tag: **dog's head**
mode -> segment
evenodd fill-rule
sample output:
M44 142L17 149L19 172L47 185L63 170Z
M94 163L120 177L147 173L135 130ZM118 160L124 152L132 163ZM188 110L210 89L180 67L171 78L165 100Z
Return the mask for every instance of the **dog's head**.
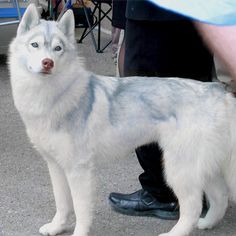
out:
M10 49L10 59L16 60L12 65L20 67L14 69L23 69L23 70L41 77L49 76L52 74L60 73L62 70L66 70L66 66L75 58L77 53L76 50L74 34L74 28L75 30L73 12L69 9L58 22L41 20L36 7L34 4L30 4L26 10L20 23L18 28L16 37L11 44Z

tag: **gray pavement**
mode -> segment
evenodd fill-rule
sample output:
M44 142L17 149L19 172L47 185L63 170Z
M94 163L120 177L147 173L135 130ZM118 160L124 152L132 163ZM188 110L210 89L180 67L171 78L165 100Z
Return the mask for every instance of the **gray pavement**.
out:
M39 236L38 231L39 227L52 219L55 209L53 195L46 164L39 155L32 147L25 133L23 124L13 104L7 66L0 63L0 236ZM123 157L115 161L107 162L97 162L95 170L97 189L95 199L94 219L89 235L102 236L129 236L133 235L140 236L153 236L170 229L175 223L175 221L167 221L146 217L136 217L126 216L113 212L108 203L107 197L111 191L117 191L129 193L140 188L137 178L141 170L135 157L131 156L127 158ZM90 38L86 38L83 44L79 44L79 53L85 58L87 67L93 72L104 75L115 75L115 67L111 58L111 47L107 48L104 53L100 54L96 53L92 45ZM236 206L230 206L224 219L214 230L204 231L195 230L192 235L195 236L236 236ZM70 235L73 230L73 216L69 230L65 235ZM102 40L109 40L108 35Z

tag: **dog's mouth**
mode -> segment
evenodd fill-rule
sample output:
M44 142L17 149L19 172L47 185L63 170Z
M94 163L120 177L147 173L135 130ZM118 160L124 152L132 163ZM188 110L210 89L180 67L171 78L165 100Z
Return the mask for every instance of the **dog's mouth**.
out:
M28 70L32 73L40 74L45 76L48 75L52 74L52 70L50 69L43 69L45 68L38 70L40 71L34 70L30 65Z
M41 70L40 74L44 75L48 75L52 74L52 71L50 70Z

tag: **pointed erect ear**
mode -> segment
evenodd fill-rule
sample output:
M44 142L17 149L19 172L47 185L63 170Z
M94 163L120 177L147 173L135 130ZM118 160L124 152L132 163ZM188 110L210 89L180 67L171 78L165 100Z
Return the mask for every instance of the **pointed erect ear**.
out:
M40 19L39 14L37 8L34 4L30 4L27 8L18 27L17 34L18 35L19 35L23 34L31 29L35 26L39 24Z
M67 10L59 21L58 23L58 27L66 36L72 40L74 40L75 34L74 36L75 26L74 15L72 10Z

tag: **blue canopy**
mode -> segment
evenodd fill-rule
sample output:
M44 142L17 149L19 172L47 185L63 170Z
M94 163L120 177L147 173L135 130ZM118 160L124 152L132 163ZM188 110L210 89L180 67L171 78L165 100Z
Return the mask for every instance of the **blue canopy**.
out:
M201 21L207 23L219 25L236 25L236 0L148 0L159 6L172 11L196 20Z

